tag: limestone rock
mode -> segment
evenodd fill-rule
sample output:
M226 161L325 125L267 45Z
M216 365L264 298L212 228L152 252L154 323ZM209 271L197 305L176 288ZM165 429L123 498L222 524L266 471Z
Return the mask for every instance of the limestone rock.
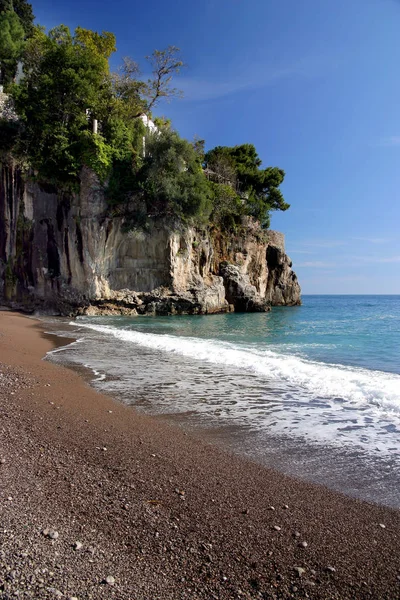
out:
M147 233L137 230L126 233L123 217L109 217L103 188L93 173L86 168L82 170L80 194L68 196L49 186L45 188L24 178L18 165L11 160L1 164L0 193L0 301L13 308L67 315L150 315L205 314L232 311L267 311L270 305L294 305L300 303L300 288L289 258L285 255L283 234L271 231L264 232L257 223L249 218L244 219L241 232L232 237L213 230L202 231L166 222L153 223Z
M239 267L228 263L222 263L220 266L220 272L223 278L227 301L234 306L236 311L243 312L266 312L270 310L270 306L266 302L265 298L261 298L255 287L250 282L249 275L240 273Z

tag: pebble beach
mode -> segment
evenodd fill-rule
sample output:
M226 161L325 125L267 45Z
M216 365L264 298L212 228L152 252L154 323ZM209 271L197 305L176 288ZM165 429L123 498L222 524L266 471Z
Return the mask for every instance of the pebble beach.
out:
M93 389L78 373L42 359L57 342L43 333L42 324L18 314L0 311L0 598L39 598L149 600L286 598L345 599L400 599L400 514L397 510L352 499L326 488L297 480L222 450L162 419L142 415Z

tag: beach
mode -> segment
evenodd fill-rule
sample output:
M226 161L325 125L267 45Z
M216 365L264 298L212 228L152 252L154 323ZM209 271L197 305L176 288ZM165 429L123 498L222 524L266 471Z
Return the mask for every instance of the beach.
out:
M222 450L161 419L143 415L92 389L80 374L42 359L59 341L43 333L43 324L11 312L0 312L0 461L0 598L110 598L136 600L270 598L382 598L400 599L400 513L396 510L348 498L327 488L297 480Z

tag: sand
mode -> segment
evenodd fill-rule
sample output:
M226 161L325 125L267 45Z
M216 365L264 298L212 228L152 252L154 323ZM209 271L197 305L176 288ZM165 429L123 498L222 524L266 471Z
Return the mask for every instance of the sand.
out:
M0 598L75 598L149 600L271 598L400 599L400 512L349 498L320 486L298 481L224 451L160 419L144 416L93 390L77 373L42 359L55 343L42 333L42 324L12 312L0 313Z

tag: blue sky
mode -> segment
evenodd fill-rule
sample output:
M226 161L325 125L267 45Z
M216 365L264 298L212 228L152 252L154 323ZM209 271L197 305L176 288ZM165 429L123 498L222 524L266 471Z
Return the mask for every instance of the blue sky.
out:
M304 293L400 293L400 0L205 0L198 2L183 0L138 2L122 0L112 3L101 0L33 0L34 11L40 23L50 27L61 23L114 32L117 36L118 53L115 62L128 55L139 61L147 54L172 44L180 47L187 66L174 83L184 91L185 99L160 106L158 113L170 117L179 133L191 140L195 134L206 141L206 146L254 143L265 166L276 165L287 171L282 191L291 207L286 213L274 213L271 226L286 233L286 244Z

